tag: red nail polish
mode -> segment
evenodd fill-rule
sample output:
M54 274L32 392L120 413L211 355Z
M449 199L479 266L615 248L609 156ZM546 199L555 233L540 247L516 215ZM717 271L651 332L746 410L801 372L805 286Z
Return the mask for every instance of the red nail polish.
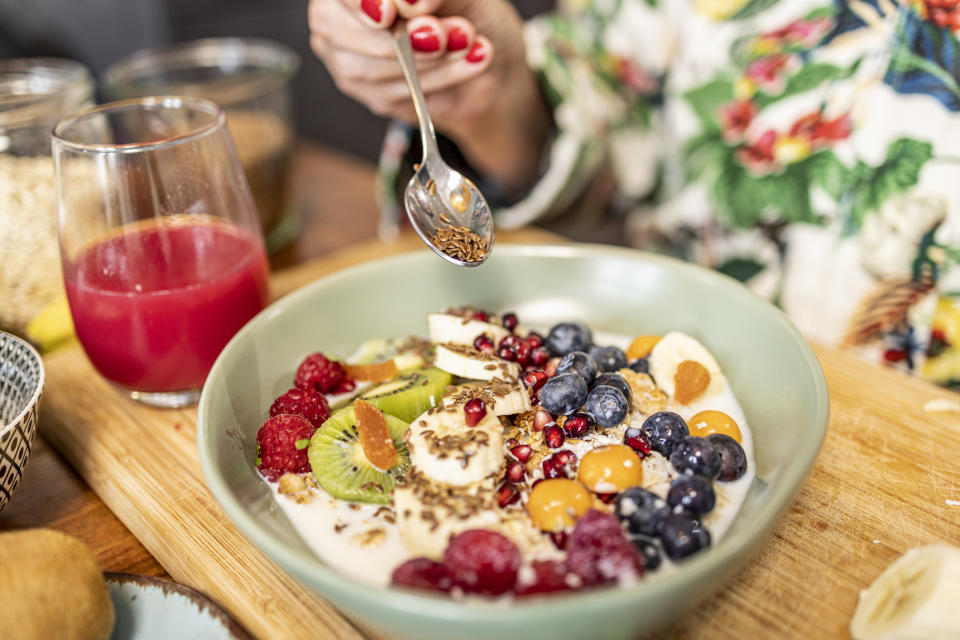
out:
M466 32L462 29L458 27L455 27L448 32L447 51L458 51L466 48L468 44L468 40Z
M421 52L435 52L439 50L440 46L440 41L438 36L434 30L428 26L424 26L415 30L410 33L411 45L414 50Z
M473 63L478 63L484 60L487 52L484 46L477 41L472 47L466 58L467 61Z
M406 0L407 3L411 5L415 4L419 1L417 0Z
M361 0L360 5L362 10L375 22L379 23L382 18L382 9L381 0Z

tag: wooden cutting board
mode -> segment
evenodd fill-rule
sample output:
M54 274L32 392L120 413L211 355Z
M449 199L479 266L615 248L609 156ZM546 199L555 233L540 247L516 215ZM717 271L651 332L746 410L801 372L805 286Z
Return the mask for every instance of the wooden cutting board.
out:
M924 406L936 397L957 401L960 397L906 376L865 363L835 349L817 348L831 394L831 425L817 464L784 521L758 554L724 589L656 636L663 638L843 638L859 592L907 548L937 541L960 542L960 413L925 413ZM46 357L47 387L42 408L41 431L174 578L213 597L260 638L352 638L381 636L346 618L272 564L228 522L204 483L195 445L195 410L164 411L148 409L118 394L95 373L78 347ZM336 270L384 255L421 248L418 239L406 237L391 245L371 243L283 272L273 278L273 293L278 296ZM554 239L548 234L530 231L498 235L498 241L536 242Z

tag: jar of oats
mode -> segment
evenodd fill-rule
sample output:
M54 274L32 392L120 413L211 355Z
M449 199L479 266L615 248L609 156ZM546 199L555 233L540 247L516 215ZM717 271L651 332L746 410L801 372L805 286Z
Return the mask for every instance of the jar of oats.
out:
M57 203L50 137L51 130L60 118L93 105L94 80L86 67L78 62L54 58L0 59L0 328L23 334L30 319L63 293L56 228Z
M138 51L110 67L103 76L104 91L111 100L158 95L188 95L206 98L219 104L226 113L227 123L256 204L269 251L274 252L288 245L297 233L297 217L285 198L293 137L290 82L299 65L299 58L290 48L270 40L246 38L217 38L191 41L161 48Z

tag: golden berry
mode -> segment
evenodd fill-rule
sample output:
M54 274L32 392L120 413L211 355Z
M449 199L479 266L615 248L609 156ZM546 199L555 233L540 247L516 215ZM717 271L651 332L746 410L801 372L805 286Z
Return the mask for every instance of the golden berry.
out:
M595 448L584 455L580 463L578 474L578 480L589 489L597 493L607 494L620 492L632 487L641 485L643 477L641 460L633 449L626 445L610 445Z
M641 335L633 340L625 352L628 359L631 360L647 357L651 352L657 343L660 341L661 337L657 335Z
M557 478L540 481L532 490L527 501L526 507L535 526L544 531L559 531L573 525L578 517L591 508L593 501L588 491L579 483L571 479Z
M714 410L705 410L694 415L688 422L691 435L695 436L704 437L716 433L727 435L733 438L738 442L742 444L742 437L741 432L735 420L725 413Z

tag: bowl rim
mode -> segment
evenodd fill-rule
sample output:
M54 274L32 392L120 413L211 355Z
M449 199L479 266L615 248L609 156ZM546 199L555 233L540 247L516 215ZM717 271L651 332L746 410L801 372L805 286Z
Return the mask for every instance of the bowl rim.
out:
M8 423L0 427L0 437L4 436L9 430L22 423L27 414L37 407L45 385L45 369L42 358L35 348L28 342L11 333L0 331L0 338L18 343L24 347L38 365L39 375L37 383L29 400L21 411Z
M225 354L277 314L279 309L311 296L315 290L366 272L401 267L405 262L436 258L430 254L416 250L366 262L326 275L279 298L247 323L231 340L214 363L200 398L197 416L197 444L207 486L227 516L247 540L288 573L305 582L310 590L328 599L327 590L336 591L338 596L361 602L376 597L385 609L447 621L476 622L496 611L499 623L519 623L522 618L561 612L569 607L569 597L577 597L577 610L599 609L628 605L649 594L665 594L697 577L719 573L732 558L729 570L737 569L750 554L758 552L764 539L788 509L814 465L827 433L829 414L829 396L822 368L812 349L783 311L761 298L730 276L674 258L630 248L586 243L567 244L512 244L498 247L498 254L518 257L589 258L613 256L639 260L682 271L728 291L757 308L764 308L799 350L812 377L815 396L808 434L812 446L803 447L778 475L749 526L727 534L718 545L724 552L699 554L685 561L682 570L649 577L628 588L610 587L519 600L506 607L501 602L478 599L454 600L446 596L391 587L377 587L358 581L331 568L313 553L292 549L255 518L233 497L228 482L215 471L210 408L210 383L225 365Z

